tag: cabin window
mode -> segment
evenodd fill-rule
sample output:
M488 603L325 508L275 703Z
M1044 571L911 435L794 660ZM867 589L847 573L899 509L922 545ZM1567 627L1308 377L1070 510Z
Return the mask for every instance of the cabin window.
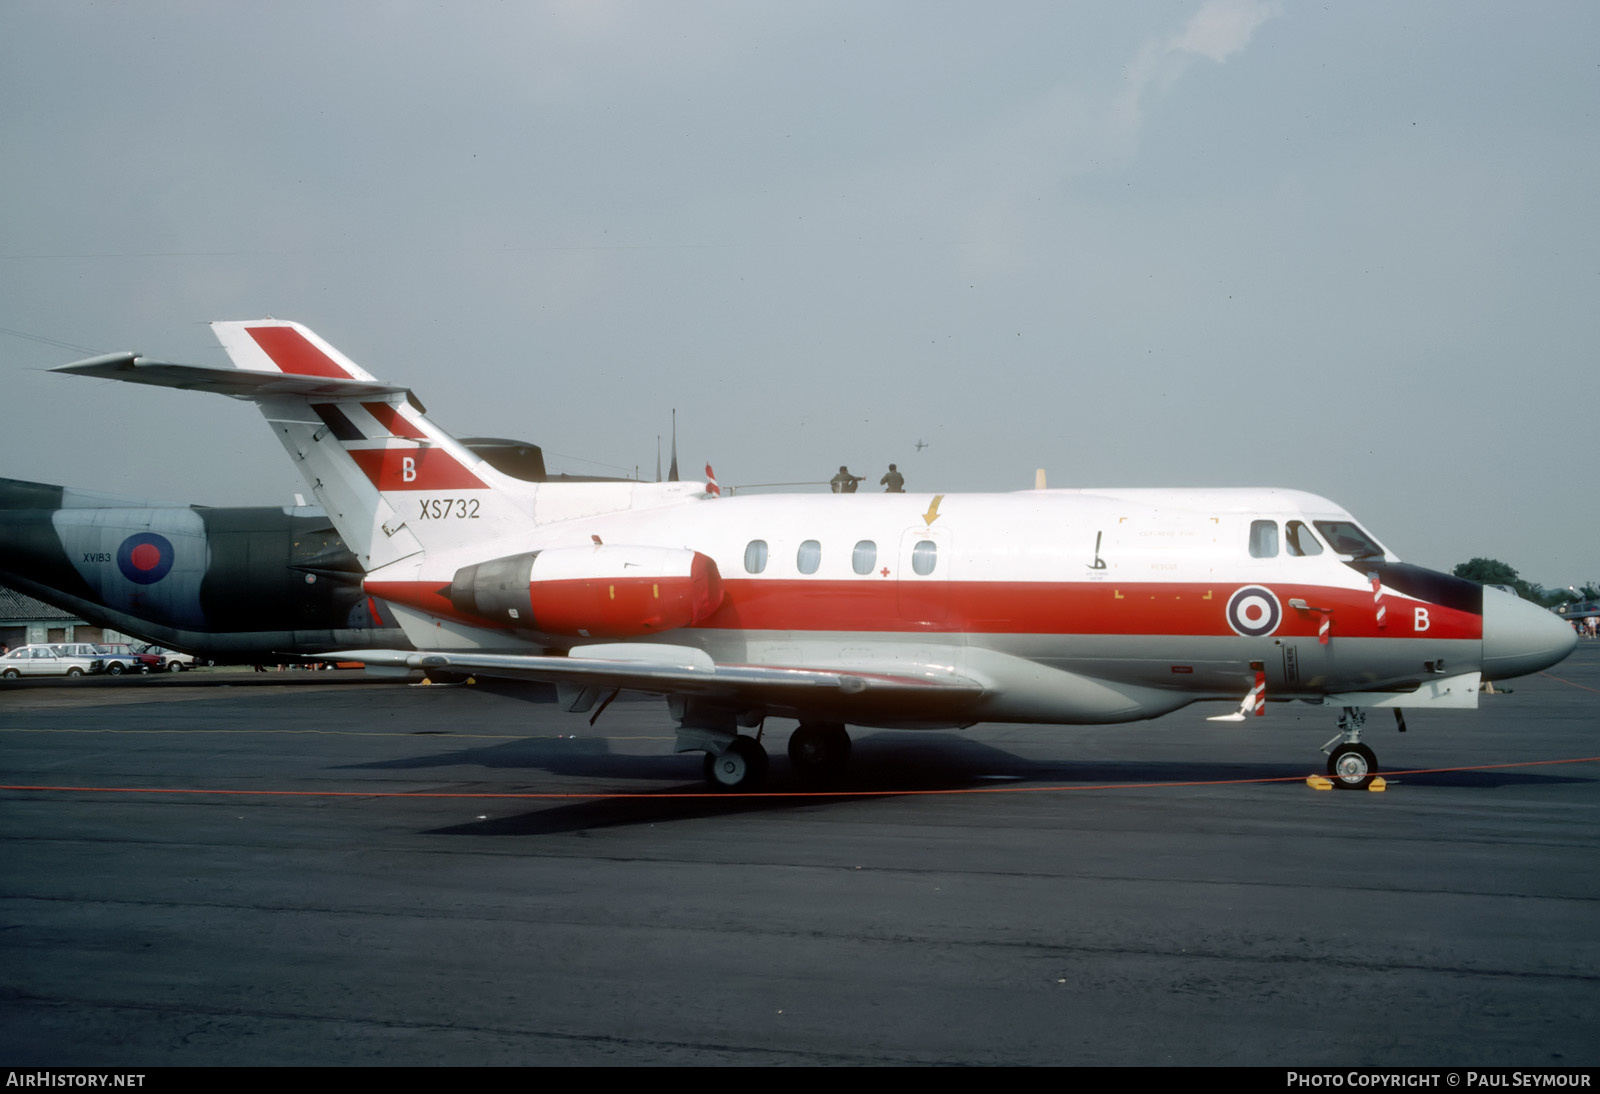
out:
M807 540L800 545L797 552L797 569L803 574L815 574L820 566L820 542L815 540Z
M857 575L865 575L872 572L876 564L876 545L874 541L862 540L855 544L852 554L852 568Z
M1357 560L1384 558L1384 549L1353 522L1320 520L1314 522L1316 528L1322 535L1336 554L1348 555Z
M919 542L914 546L912 554L912 568L917 575L926 576L932 573L937 561L937 546L934 541L924 540Z
M1292 557L1313 556L1322 553L1323 548L1307 525L1301 521L1289 521L1285 529L1285 539L1288 552Z
M744 565L747 572L753 574L761 574L766 567L768 558L768 544L762 540L753 540L747 545L744 556Z
M1256 520L1251 523L1250 531L1249 552L1253 558L1267 558L1276 557L1279 552L1277 522L1270 520Z

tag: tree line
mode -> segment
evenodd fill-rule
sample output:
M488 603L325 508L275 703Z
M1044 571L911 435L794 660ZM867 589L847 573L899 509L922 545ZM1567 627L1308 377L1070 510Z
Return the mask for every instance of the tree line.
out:
M1575 588L1576 592L1567 588L1549 589L1521 578L1515 568L1499 560L1478 557L1456 566L1452 572L1455 576L1486 584L1510 586L1523 598L1546 607L1554 607L1577 599L1590 600L1600 599L1600 587L1591 582Z

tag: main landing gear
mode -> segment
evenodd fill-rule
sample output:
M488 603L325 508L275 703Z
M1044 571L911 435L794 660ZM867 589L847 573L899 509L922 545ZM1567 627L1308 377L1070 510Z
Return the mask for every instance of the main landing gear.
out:
M788 745L788 756L795 769L805 778L815 781L825 781L838 777L848 764L852 743L845 726L839 723L801 723L791 736Z
M1357 707L1345 707L1338 723L1340 732L1323 746L1323 751L1328 753L1327 771L1336 788L1358 790L1367 789L1380 772L1375 753L1360 740L1366 712ZM1405 723L1397 709L1402 731Z
M752 791L762 785L768 773L769 759L760 735L748 736L722 729L716 730L701 727L679 726L679 751L702 750L706 753L703 763L704 776L712 788L729 792ZM831 781L845 771L851 751L851 740L844 724L827 722L804 722L790 735L788 754L791 764L802 779L812 783Z
M730 791L752 790L764 782L769 764L768 755L758 740L747 736L734 736L720 753L706 752L703 769L706 780L715 789Z

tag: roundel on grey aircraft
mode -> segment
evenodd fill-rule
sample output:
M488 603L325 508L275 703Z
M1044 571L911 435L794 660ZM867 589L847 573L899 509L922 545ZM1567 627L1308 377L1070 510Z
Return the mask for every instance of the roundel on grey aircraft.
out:
M1248 637L1262 637L1272 634L1277 628L1281 620L1281 607L1276 597L1269 589L1259 586L1245 586L1234 592L1227 603L1226 614L1229 625L1238 634Z
M124 577L133 582L146 585L156 583L171 570L174 560L174 550L171 542L159 534L146 532L133 535L124 540L117 553L117 564Z

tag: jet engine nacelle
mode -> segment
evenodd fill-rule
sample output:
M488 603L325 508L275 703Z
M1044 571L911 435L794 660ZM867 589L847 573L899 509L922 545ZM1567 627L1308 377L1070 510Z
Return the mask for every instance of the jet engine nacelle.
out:
M723 594L720 575L712 558L688 549L597 545L534 551L466 566L456 572L446 594L456 610L519 629L555 635L600 638L638 637L690 626L710 616L720 605Z

